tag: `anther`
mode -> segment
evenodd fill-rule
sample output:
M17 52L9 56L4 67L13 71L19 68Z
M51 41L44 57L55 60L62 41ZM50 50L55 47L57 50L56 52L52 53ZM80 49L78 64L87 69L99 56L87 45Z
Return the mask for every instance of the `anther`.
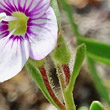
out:
M4 13L0 13L0 22L5 19L7 15L5 14L7 13L2 12Z

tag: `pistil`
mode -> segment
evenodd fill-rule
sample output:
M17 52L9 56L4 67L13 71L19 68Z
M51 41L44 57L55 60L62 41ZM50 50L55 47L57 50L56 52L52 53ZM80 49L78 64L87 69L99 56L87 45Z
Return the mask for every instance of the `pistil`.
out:
M18 18L18 20L12 21L9 22L9 29L7 30L11 31L15 28L17 28L15 32L14 31L14 35L24 35L26 33L27 29L27 22L29 18L23 13L21 12L15 12L13 13L12 14L13 19L14 18Z

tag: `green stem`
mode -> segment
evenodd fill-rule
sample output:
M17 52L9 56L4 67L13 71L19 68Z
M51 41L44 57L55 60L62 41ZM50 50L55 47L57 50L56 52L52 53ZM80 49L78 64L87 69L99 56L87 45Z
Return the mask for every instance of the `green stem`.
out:
M61 30L61 22L59 9L58 5L57 0L51 0L51 5L54 10L56 16L59 29L60 32Z
M60 85L62 91L64 91L64 90L66 87L66 83L63 72L62 73L62 69L60 65L57 65L56 68L57 68L57 72Z
M65 89L64 92L65 101L66 107L67 109L65 110L76 110L76 107L74 101L72 92L67 89Z
M66 89L66 83L64 75L62 71L62 67L60 65L57 65L56 69L57 67L57 72L60 85L63 97L65 102L66 108L66 110L76 110L73 98L72 91L69 91L69 89Z

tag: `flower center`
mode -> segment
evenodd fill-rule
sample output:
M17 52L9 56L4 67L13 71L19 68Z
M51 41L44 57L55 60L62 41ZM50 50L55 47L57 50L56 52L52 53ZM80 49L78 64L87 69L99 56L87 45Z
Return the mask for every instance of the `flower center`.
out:
M24 35L26 33L27 29L27 24L28 18L24 13L20 12L13 12L12 15L13 17L17 17L19 19L12 21L10 21L9 24L9 31L11 31L16 28L16 32L15 30L14 35Z

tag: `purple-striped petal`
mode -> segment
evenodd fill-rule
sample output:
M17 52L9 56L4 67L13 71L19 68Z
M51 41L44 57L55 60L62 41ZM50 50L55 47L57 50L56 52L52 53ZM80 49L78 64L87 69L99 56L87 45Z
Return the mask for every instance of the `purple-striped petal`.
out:
M0 13L6 13L7 16L4 19L0 18L1 22L0 23L0 82L2 82L11 78L12 77L13 77L19 72L20 72L27 60L28 60L29 56L34 59L36 60L40 60L47 56L51 51L55 48L57 40L57 34L58 30L56 17L54 12L52 8L50 6L49 8L50 0L0 0ZM20 22L24 22L25 21L25 17L24 16L24 21L20 20L19 15L20 13L27 17L28 19L29 20L25 22L27 23L26 30L24 33L17 33L17 31L20 32L21 27L23 27ZM10 30L11 29L10 26L14 24L9 23L14 20L16 20L16 24L15 27L12 26L13 31L11 33ZM18 16L13 17L15 13L18 14Z
M33 31L29 33L30 39L30 43L31 47L30 52L30 57L36 60L40 60L47 56L51 51L55 48L57 40L57 33L58 29L57 24L56 17L52 8L50 6L48 10L41 18L40 16L38 20L38 18L34 18L34 20L30 20L28 30ZM36 37L35 35L36 33Z
M31 9L27 12L26 10L26 15L29 16L33 17L34 16L38 17L37 18L41 16L46 12L49 7L50 3L50 0L33 0L34 2L37 1L37 3L35 3L35 6L30 6L26 9L30 8Z
M27 60L29 56L29 46L27 40L22 40L21 42L21 39L11 37L11 38L4 37L6 38L2 38L0 41L0 82L6 81L7 80L13 77L18 73L20 72Z
M28 16L36 16L34 15L39 16L43 15L48 8L50 3L50 0L1 0L0 3L0 13L3 12L4 12L8 15L11 15L12 12L19 11L24 13Z

